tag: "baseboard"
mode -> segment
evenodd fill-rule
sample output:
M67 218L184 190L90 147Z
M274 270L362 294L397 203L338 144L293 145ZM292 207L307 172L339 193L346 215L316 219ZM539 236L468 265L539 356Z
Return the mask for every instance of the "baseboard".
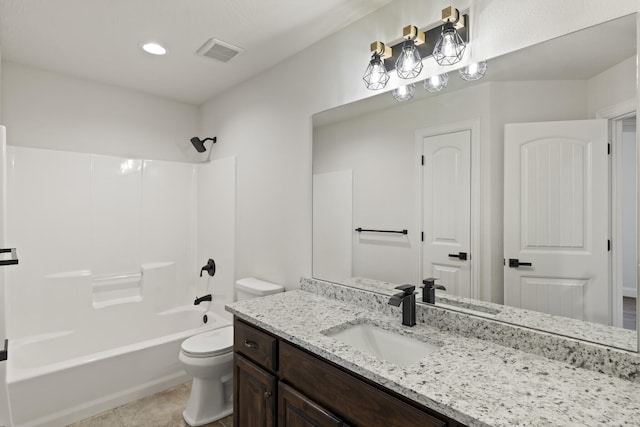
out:
M637 289L629 288L623 288L623 297L637 298Z

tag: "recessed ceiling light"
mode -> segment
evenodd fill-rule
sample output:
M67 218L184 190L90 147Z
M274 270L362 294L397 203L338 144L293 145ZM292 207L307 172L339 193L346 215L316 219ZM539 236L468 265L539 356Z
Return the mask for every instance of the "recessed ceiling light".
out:
M166 54L167 50L162 46L159 44L152 42L145 42L147 43L143 43L139 46L146 52L155 55L162 55Z

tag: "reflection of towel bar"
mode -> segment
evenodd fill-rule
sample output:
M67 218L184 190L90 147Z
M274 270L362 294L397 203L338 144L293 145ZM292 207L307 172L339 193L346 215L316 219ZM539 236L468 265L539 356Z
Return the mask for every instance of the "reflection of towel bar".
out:
M364 229L359 227L354 230L360 233L361 232L372 232L383 233L387 233L404 234L405 236L409 232L405 229L400 231L388 230L380 230L368 229Z
M7 260L0 260L0 266L10 265L14 265L18 264L17 251L15 248L9 248L7 249L0 249L0 253L11 253L11 259Z

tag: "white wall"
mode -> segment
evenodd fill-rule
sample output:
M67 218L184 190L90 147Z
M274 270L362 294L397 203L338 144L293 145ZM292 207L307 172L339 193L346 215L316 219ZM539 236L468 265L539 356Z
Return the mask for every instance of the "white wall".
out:
M296 287L300 276L309 276L311 272L311 116L317 112L372 95L360 80L369 57L368 46L374 40L391 41L399 38L401 28L411 22L428 24L438 22L441 9L449 5L449 1L398 0L316 44L257 77L228 91L202 106L201 134L217 134L220 141L216 156L236 155L238 160L238 199L236 253L237 271L240 276L252 275L285 284L289 288ZM466 0L455 5L460 9L470 8L472 40L468 61L490 58L614 18L640 10L637 0L607 2L600 0L569 0L561 2L550 0L525 0L516 2L507 0ZM492 252L498 251L501 244L494 218L501 212L483 212L483 228L492 234ZM499 167L501 159L488 157L481 160L488 170ZM422 78L435 73L435 66L430 63L425 66ZM392 78L388 90L398 86L397 78Z
M590 117L595 118L597 112L605 108L633 99L636 91L637 83L637 77L636 72L637 64L636 57L633 56L592 78L588 81L589 99L589 113Z
M224 311L224 305L234 300L235 267L235 247L236 177L236 158L230 157L216 160L210 163L198 165L197 184L197 219L195 232L196 236L196 271L200 271L210 258L214 259L216 266L216 272L213 278L204 273L202 278L196 276L194 296L201 296L211 292L213 299L212 305L217 313L221 313L231 319L231 314Z
M2 108L4 124L7 128L7 144L15 146L23 146L118 156L123 157L185 161L192 161L197 157L189 140L198 130L198 110L196 106L105 84L84 80L15 63L2 61Z

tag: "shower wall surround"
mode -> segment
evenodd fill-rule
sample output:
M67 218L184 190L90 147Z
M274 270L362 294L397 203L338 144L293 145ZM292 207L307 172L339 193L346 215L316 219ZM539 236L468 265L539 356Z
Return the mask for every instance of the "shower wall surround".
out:
M197 164L152 160L141 160L21 147L8 147L8 239L20 249L21 268L8 272L7 301L8 336L12 339L76 329L88 315L104 318L107 313L127 309L160 312L192 303L195 294L205 290L208 283L196 281L197 257L214 257L221 267L213 281L218 293L231 298L233 278L233 235L217 239L198 235L198 216L207 215L213 208L230 210L233 219L235 189L232 179L223 199L212 197L220 194L208 180L221 178L215 174L219 165L233 179L236 159L223 159L210 164Z

